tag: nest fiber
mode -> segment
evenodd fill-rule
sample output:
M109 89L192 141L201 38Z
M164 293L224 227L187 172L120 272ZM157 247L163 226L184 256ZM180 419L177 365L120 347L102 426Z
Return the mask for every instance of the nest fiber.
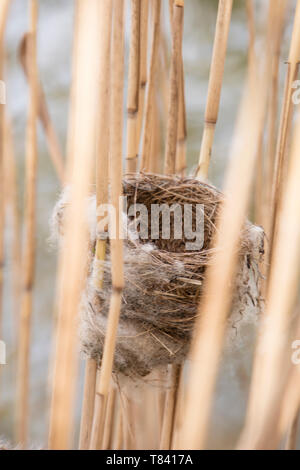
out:
M127 199L127 207L124 213L124 223L128 228L128 235L124 242L124 268L125 282L114 362L114 371L133 377L144 377L156 368L174 363L182 363L187 356L198 306L203 293L206 269L210 262L213 252L213 241L223 199L222 193L212 186L191 178L167 177L152 175L129 175L123 182L123 192ZM87 255L89 275L82 302L81 323L82 349L87 356L96 360L100 367L102 356L111 292L111 266L109 242L107 248L106 258L103 264L104 276L103 288L99 291L95 288L93 280L93 268L96 237L96 204L94 194L89 200L90 244ZM228 322L232 329L236 329L236 325L242 318L255 319L260 311L259 266L263 253L264 233L261 228L246 222L240 237L238 270L236 275L233 302ZM187 249L190 239L184 232L180 238L174 236L177 225L175 211L170 212L170 236L166 240L162 230L162 215L159 220L158 235L154 238L141 236L145 227L137 224L138 215L132 215L129 208L142 206L147 208L148 215L147 225L150 232L152 220L150 215L153 205L165 205L169 206L176 205L184 214L185 206L189 207L193 230L197 230L197 205L202 206L203 237L200 249ZM69 197L66 189L54 209L53 220L58 232L63 237L63 214Z

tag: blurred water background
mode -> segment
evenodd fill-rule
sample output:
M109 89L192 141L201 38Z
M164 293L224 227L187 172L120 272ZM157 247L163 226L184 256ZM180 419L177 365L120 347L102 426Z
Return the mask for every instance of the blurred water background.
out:
M46 148L44 136L39 127L39 154L37 210L37 256L32 327L30 371L30 442L34 445L43 446L47 441L48 408L49 404L49 369L54 321L54 307L56 264L56 252L50 249L48 243L50 214L59 192L60 187ZM74 0L39 0L38 61L41 80L44 87L52 118L63 149L65 149L68 118L68 107L70 90ZM184 40L183 44L188 133L187 148L188 164L190 169L197 164L203 125L209 71L214 34L218 0L186 0L185 8ZM217 125L211 170L211 181L218 186L222 186L224 171L230 155L230 144L234 129L237 107L240 100L246 68L248 36L246 24L245 1L235 0L230 31L219 118ZM209 448L226 448L232 446L243 423L251 361L251 344L225 359L219 382L209 441ZM24 149L27 110L28 90L17 55L19 43L28 26L28 0L12 0L6 35L7 52L6 60L7 112L12 121L20 192L20 213L23 206ZM10 245L11 235L9 226L6 232L3 339L7 345L7 365L1 368L0 385L0 435L14 441L14 419L16 360L11 273ZM288 24L283 45L280 66L281 88L285 69L284 61L287 57L294 4L292 0L288 16ZM264 30L263 14L268 4L267 0L257 0L258 12L258 36ZM168 0L163 0L165 17L168 22ZM126 53L128 53L128 10L127 12ZM80 390L79 392L77 421L80 413Z

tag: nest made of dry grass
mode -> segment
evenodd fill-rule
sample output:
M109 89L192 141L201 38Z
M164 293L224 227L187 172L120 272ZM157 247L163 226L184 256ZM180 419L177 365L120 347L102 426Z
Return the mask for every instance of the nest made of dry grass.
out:
M206 269L211 260L214 249L213 242L224 196L212 185L201 182L196 179L142 174L140 175L127 175L123 182L123 191L127 199L127 208L134 204L143 204L147 207L149 215L149 228L151 224L150 215L151 204L179 204L182 208L185 203L192 204L193 218L193 229L195 229L195 212L197 204L204 204L204 242L201 251L187 251L184 246L187 241L184 237L178 240L173 238L174 218L171 217L171 238L165 241L160 234L157 240L130 237L130 227L134 222L133 218L124 217L129 229L129 238L124 241L124 268L125 282L114 364L114 370L129 376L145 376L155 368L169 364L183 362L187 355L199 302L203 293ZM258 264L263 253L263 230L246 221L240 238L239 263L236 279L236 285L231 314L245 315L247 308L256 317L260 309L259 272ZM96 291L93 281L93 261L90 265L89 274L82 310L82 347L86 355L95 359L100 367L101 363L111 292L111 272L109 243L104 264L104 280L103 289ZM93 259L96 231L95 227L91 226L90 260ZM61 224L63 207L58 203L55 217ZM89 201L93 205L95 213L95 197ZM90 220L96 220L96 215Z

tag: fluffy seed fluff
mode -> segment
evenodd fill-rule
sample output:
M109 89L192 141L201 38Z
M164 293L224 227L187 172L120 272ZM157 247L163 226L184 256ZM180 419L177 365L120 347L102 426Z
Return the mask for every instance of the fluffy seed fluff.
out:
M192 206L193 228L196 226L195 217L197 203L204 206L204 242L201 250L185 250L187 240L183 237L179 239L172 238L175 221L171 215L171 238L167 240L162 237L161 226L158 239L145 240L140 236L134 237L133 227L136 220L124 213L124 222L128 227L128 236L124 243L124 266L125 286L122 298L122 304L114 362L114 371L130 377L144 377L154 370L172 363L182 363L187 356L199 302L203 293L206 268L209 264L214 251L212 246L223 197L222 193L212 186L191 178L167 177L143 174L127 176L123 183L123 192L127 199L127 207L140 204L146 206L150 214L152 204L179 204L181 208L187 203ZM264 243L264 230L246 221L240 239L238 268L235 280L233 301L228 321L228 335L229 341L236 344L243 341L239 334L241 323L255 323L261 308L259 264L262 260ZM108 241L106 258L103 264L104 276L103 289L97 290L93 282L94 262L94 254L96 239L96 206L95 195L91 195L88 202L88 217L90 229L90 242L87 255L88 275L85 292L83 294L81 310L81 339L83 352L89 357L95 359L100 367L101 363L111 292L111 268L110 249ZM52 219L53 232L59 237L63 237L64 212L70 196L66 188L55 207ZM149 227L152 222L149 215Z

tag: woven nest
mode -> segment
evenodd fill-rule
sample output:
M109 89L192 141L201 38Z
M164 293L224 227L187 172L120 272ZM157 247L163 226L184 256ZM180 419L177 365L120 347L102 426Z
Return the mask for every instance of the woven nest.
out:
M142 239L140 230L136 238L132 236L132 228L135 222L134 217L124 217L124 222L128 227L128 236L124 243L124 268L125 282L114 362L114 371L132 377L144 377L156 368L173 363L182 363L187 356L200 298L203 293L206 268L209 264L213 253L212 243L223 199L222 193L212 186L191 178L166 177L153 175L127 176L123 183L123 192L127 197L128 209L133 205L142 204L147 207L149 215L148 223L151 227L151 205L156 204L179 205L183 212L185 203L191 205L193 228L196 229L196 205L202 203L204 210L204 235L203 244L200 250L186 250L186 243L191 241L182 236L179 240L173 237L175 218L171 212L171 236L169 240L163 239L160 225L158 239ZM82 303L82 324L81 331L82 349L87 356L95 359L100 367L101 363L111 292L111 268L109 242L104 267L104 281L102 290L95 289L93 279L93 265L96 236L96 210L95 195L89 199L90 239L89 253L87 255L89 270L87 284ZM246 221L240 237L239 260L235 283L233 302L228 322L235 331L242 318L254 320L260 311L259 264L263 255L264 233L262 229ZM63 216L65 207L68 202L68 192L65 191L55 207L53 220L59 233L63 235Z

